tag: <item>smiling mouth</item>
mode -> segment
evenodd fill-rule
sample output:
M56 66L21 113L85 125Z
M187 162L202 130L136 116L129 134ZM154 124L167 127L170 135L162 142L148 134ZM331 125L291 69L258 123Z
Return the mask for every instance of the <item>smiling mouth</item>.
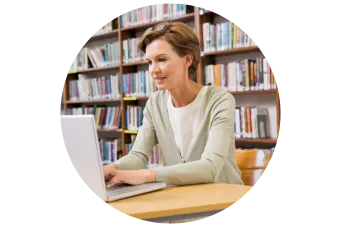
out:
M156 82L157 83L161 83L167 78L165 77L156 77L158 78L154 78Z

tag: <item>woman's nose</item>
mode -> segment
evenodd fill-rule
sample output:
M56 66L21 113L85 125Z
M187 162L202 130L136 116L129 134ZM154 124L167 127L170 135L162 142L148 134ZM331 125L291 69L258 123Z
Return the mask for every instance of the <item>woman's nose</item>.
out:
M157 64L151 64L149 67L150 74L153 75L159 73L160 71L159 66L158 68Z

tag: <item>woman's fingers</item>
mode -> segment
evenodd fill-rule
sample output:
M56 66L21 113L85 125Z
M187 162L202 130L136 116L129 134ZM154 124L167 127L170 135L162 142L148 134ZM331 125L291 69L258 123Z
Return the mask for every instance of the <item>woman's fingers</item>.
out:
M111 188L112 186L118 182L119 182L119 175L117 174L118 172L117 170L113 170L112 172L111 170L110 176L111 178L107 186L107 188Z
M112 177L107 185L108 190L110 188L117 182L116 177Z

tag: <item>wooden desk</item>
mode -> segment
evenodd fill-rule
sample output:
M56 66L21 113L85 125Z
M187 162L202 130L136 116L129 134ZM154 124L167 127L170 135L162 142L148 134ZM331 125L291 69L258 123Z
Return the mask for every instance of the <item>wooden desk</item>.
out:
M169 186L165 189L109 203L108 204L120 211L133 217L157 222L171 220L177 220L189 218L202 217L209 216L227 208L233 204L250 190L252 186L223 184L219 184L205 184L186 186L179 186L177 187Z

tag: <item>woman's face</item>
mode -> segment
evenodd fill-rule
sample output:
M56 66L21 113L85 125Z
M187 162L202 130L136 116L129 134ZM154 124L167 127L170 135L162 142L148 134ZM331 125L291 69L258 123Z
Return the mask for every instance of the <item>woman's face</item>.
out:
M148 63L149 67L150 74L155 82L159 90L169 90L176 87L181 85L184 81L188 79L188 69L191 63L192 62L188 62L188 57L190 61L190 56L181 57L174 51L172 47L167 41L160 39L156 39L146 46L146 50L145 57Z

